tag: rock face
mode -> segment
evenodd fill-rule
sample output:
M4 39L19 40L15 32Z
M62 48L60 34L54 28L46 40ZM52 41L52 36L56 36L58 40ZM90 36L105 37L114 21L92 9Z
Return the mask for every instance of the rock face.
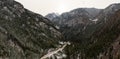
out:
M48 50L53 49L58 47L59 43L58 43L61 37L62 37L60 32L56 30L58 29L46 18L45 18L42 16L32 12L26 9L19 3L15 1L11 0L0 0L0 59L40 59L40 57L41 57L47 53L48 53Z

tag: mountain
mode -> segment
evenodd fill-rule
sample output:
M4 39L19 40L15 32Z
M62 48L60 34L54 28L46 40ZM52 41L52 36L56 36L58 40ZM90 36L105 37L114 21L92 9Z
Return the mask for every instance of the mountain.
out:
M101 28L104 24L105 23L108 21L106 20L110 21L107 19L109 19L111 14L112 16L116 11L120 9L119 6L120 8L120 4L118 3L114 3L116 4L112 4L104 9L88 8L78 8L73 10L69 12L64 13L56 17L47 17L48 19L52 18L52 19L51 21L60 27L60 30L66 39L67 41L67 39L69 40L73 40L73 38L76 42L76 40L80 40L88 38L92 35L93 32Z
M110 21L108 20L112 18L110 17L114 14L116 14L114 13L120 9L120 3L115 3L113 4L112 4L104 9L96 16L94 20L98 19L97 20L99 21L96 21L96 23L97 27L96 27L98 30L101 29L102 25L103 26L108 22Z
M120 8L120 4L113 4L104 9L86 8L80 8L73 10L69 12L64 13L61 15L60 15L53 13L46 16L48 18L46 18L41 15L35 13L24 8L24 6L17 2L13 0L0 0L0 59L120 59ZM50 16L50 20L48 19ZM60 30L59 28L60 26Z
M93 31L95 27L94 24L95 26L95 22L93 22L95 17L102 11L102 9L90 8L79 8L75 9L69 12L64 13L56 17L47 17L49 15L49 16L52 14L49 14L46 16L48 19L53 19L51 21L60 27L60 30L65 38L67 39L65 40L74 40L72 39L76 40L74 41L79 40L79 41L83 38L84 39L89 37Z
M96 19L99 19L98 23L99 22L103 21L106 22L110 15L113 15L116 11L120 9L120 3L114 3L116 4L111 4L111 5L107 7L99 13L100 14L96 16Z
M58 24L60 25L63 21L63 23L69 20L71 20L75 18L81 17L84 16L88 17L92 20L95 16L99 14L99 12L103 9L90 8L79 8L75 9L69 12L66 12L60 15L56 13L51 13L46 15L45 17L52 20L54 22L60 22ZM71 19L67 18L70 17Z
M52 22L59 26L61 32L65 38L65 41L70 41L71 43L71 45L66 48L65 52L67 55L68 56L67 59L120 59L120 35L120 22L120 4L118 3L114 4L112 4L104 9L100 10L98 9L97 11L99 10L99 12L92 13L94 12L91 11L93 11L91 7L90 11L88 7L87 11L85 8L80 8L73 10L69 12L64 13L61 15L57 17L53 18ZM95 16L92 16L93 15Z
M94 31L94 33L88 38L83 40L86 40L82 42L82 43L78 41L74 42L76 41L71 41L71 45L66 48L66 54L69 56L66 58L71 59L120 59L120 8L119 10L115 12L115 13L109 16L110 17L106 23L103 24L105 25L100 25L102 26L98 29Z
M94 16L95 18L97 14L98 15L101 11L102 9L90 8L85 8L85 10L89 13L91 18L94 19Z
M46 18L40 15L30 11L26 9L19 3L13 0L0 0L0 59L41 59L39 58L46 54L51 50L55 50L54 49L58 48L58 46L60 46L59 42L62 37L61 33L58 30L51 21L50 21Z
M55 13L49 13L51 14L47 14L45 17L52 21L54 17L55 18L59 16L59 14Z
M114 13L114 14L110 16L110 19L107 19L110 21L106 22L107 23L103 26L102 27L102 28L97 31L96 30L92 36L91 35L91 40L89 44L88 45L87 47L86 45L87 49L86 52L87 56L93 57L94 56L95 58L95 55L100 55L96 58L107 59L119 59L120 57L120 8L119 10ZM95 51L97 52L94 52Z

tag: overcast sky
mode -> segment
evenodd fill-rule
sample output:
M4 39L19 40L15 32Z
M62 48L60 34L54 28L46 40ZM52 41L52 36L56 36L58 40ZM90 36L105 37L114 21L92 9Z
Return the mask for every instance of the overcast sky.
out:
M30 10L40 14L45 15L49 13L52 13L53 12L61 14L61 13L69 11L73 9L78 8L86 7L91 8L91 7L98 8L102 9L113 3L120 3L120 0L15 0L18 1L24 5L24 7Z

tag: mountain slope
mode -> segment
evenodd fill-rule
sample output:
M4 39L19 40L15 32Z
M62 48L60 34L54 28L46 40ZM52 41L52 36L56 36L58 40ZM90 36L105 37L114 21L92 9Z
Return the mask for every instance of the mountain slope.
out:
M60 30L64 35L66 41L71 41L69 42L61 42L63 38L61 33L58 31L57 27L46 18L42 16L30 11L26 9L19 3L13 0L0 0L0 59L40 59L41 57L44 59L44 58L51 59L120 59L120 13L119 4L114 4L115 9L118 9L114 11L112 11L110 10L111 8L107 8L103 10L102 9L100 14L97 10L96 12L98 13L91 14L92 10L90 8L90 10L82 8L74 10L70 12L65 13L60 16L57 15L53 21L59 21L57 25L60 26ZM108 10L110 11L105 12L105 14L103 12L103 11ZM98 19L98 21L93 20L95 19ZM108 17L104 17L104 15L105 15ZM113 10L114 10L113 6L112 9ZM111 7L113 5L109 6ZM104 20L107 19L107 21ZM54 16L49 16L52 17Z
M76 42L72 41L70 46L67 46L66 50L65 51L65 52L67 55L68 56L67 59L120 59L120 10L116 11L112 16L111 14L109 21L104 24L106 25L104 25L98 30L93 33L90 38L84 39L87 40L82 43L80 42Z
M54 17L51 17L49 18L48 16L49 20L50 18L52 19L51 21L56 24L60 27L60 30L66 39L67 41L67 39L70 40L74 40L72 41L76 40L80 40L85 39L90 37L93 32L99 29L108 21L109 21L110 16L114 14L116 11L120 9L119 6L120 8L120 4L118 3L114 4L112 4L104 9L87 8L78 8L73 10L69 12L63 13L62 15Z
M87 38L89 38L89 37L94 30L96 26L95 27L95 22L93 21L94 19L99 13L100 11L101 13L102 9L88 8L78 8L76 9L75 9L69 12L67 12L55 17L47 17L48 15L51 16L49 15L53 16L50 14L49 13L46 17L53 20L50 20L61 28L60 29L60 30L65 38L66 38L66 40L78 41L82 41Z
M91 18L90 17L89 11L88 13L85 9L79 8L81 9L75 9L73 13L73 11L71 12L63 13L62 16L58 17L57 17L54 19L52 21L58 24L59 24L60 28L60 29L66 40L66 41L70 41L71 43L71 45L66 48L65 52L67 55L68 56L67 59L78 59L76 58L81 59L120 59L120 54L119 50L120 52L119 46L120 42L119 44L120 27L119 29L120 25L119 23L120 21L120 5L119 3L117 4L112 4L106 8L102 10L95 16Z
M47 53L51 49L57 48L58 47L60 38L62 37L60 32L58 32L55 26L47 19L42 16L32 12L26 9L19 3L13 0L0 0L0 58L11 59L40 59L40 57L41 57Z
M89 44L87 49L88 51L87 52L88 56L91 55L89 56L97 55L101 54L99 57L103 59L112 59L110 58L115 59L119 59L120 55L120 54L119 50L120 51L119 47L120 45L119 44L120 40L119 42L120 38L119 39L120 35L120 27L119 29L120 25L120 10L116 12L115 11L115 15L114 13L109 20L105 25L105 26L102 27L101 30L95 32L92 37L90 44ZM95 51L97 52L94 52Z

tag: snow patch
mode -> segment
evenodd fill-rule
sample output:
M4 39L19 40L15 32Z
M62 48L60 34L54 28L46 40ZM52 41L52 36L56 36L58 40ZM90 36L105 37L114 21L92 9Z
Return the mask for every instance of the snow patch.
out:
M91 20L92 22L92 19L88 19Z
M59 42L59 44L64 44L64 42Z
M95 22L99 20L97 19L93 19L95 20L91 20Z
M60 29L60 27L58 26L54 26L58 29Z

